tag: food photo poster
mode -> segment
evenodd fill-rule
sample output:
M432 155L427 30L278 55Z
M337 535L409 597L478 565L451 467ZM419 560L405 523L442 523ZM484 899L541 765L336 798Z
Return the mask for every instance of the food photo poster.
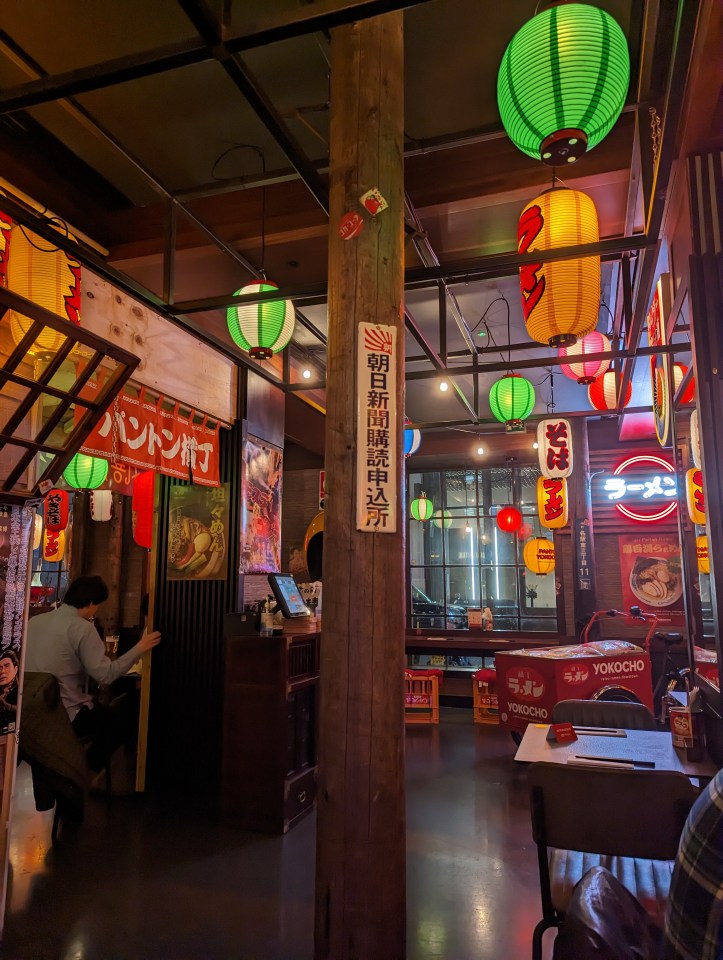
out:
M619 543L623 606L626 610L633 606L639 606L644 613L654 613L663 624L681 625L685 623L680 547L677 535L668 533L654 535L627 535L619 537Z
M167 580L226 580L227 566L226 562L230 485L226 483L216 487L204 487L192 484L172 486L170 490L167 565Z

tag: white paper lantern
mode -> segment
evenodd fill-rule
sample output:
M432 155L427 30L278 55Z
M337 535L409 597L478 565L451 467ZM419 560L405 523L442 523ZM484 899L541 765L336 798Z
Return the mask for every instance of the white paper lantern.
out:
M694 465L701 470L701 453L698 412L696 408L691 414L690 425L690 450Z
M573 466L572 435L570 422L565 419L544 419L538 424L537 433L538 454L540 470L543 476L552 479L567 478L572 474Z
M33 522L33 550L37 550L40 546L42 542L43 524L43 519L41 514L35 512Z
M112 492L108 490L92 490L90 496L90 506L91 518L95 521L106 522L111 519L113 512L113 507Z

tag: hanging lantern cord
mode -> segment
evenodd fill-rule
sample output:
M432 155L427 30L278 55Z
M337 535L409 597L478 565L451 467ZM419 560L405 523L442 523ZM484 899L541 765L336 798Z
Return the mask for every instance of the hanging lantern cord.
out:
M550 376L550 398L546 406L548 413L553 413L555 408L554 393L554 375L551 371Z

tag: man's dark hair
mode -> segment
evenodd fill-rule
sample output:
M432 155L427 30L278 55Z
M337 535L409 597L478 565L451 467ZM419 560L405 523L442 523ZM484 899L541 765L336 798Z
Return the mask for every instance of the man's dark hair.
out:
M12 649L9 648L5 650L0 650L0 662L4 659L10 659L13 663L16 668L19 668L19 663L17 653Z
M108 587L100 576L81 576L72 581L65 594L63 602L78 609L82 609L92 604L99 604L105 601L109 595Z

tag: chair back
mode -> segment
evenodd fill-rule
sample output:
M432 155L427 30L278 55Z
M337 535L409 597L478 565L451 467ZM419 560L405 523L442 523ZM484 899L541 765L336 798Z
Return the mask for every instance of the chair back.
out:
M554 705L552 716L552 723L570 722L582 726L611 727L626 729L655 731L659 729L654 717L645 705L640 703L588 700L563 700Z
M631 770L567 767L561 764L538 762L529 767L529 779L531 787L533 837L538 845L605 855L658 860L675 860L681 834L689 811L697 796L689 780L683 773L651 770Z

